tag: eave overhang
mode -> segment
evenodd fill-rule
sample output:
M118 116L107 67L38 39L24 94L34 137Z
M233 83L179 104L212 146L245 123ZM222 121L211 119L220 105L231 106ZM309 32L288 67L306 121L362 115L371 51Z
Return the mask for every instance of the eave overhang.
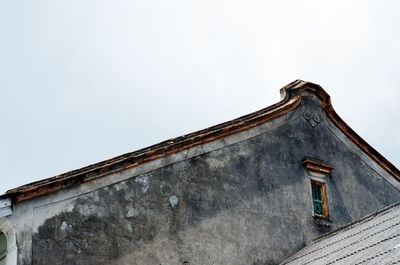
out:
M170 139L152 146L91 165L46 179L28 184L8 191L0 197L0 198L10 198L14 202L18 202L26 200L97 179L118 172L167 156L180 152L184 150L216 140L254 127L270 121L288 113L295 109L300 105L303 93L308 93L316 96L321 100L323 109L326 115L332 123L356 145L387 172L400 182L400 171L373 148L348 126L336 113L332 107L330 97L321 86L316 84L299 80L296 80L281 89L282 101L263 109L230 121L226 122L195 132L175 138Z

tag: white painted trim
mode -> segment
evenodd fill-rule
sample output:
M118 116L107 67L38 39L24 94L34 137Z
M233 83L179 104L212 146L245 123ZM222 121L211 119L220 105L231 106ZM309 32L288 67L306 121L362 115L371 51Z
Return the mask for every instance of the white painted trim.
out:
M5 265L17 265L17 251L16 238L14 230L9 223L6 216L2 218L0 218L0 230L5 234L7 241L7 255L5 261Z
M5 199L0 199L0 218L3 217L8 216L12 214L11 201L10 197Z
M318 182L325 184L326 183L326 179L324 178L322 178L314 176L309 175L309 177L310 179L315 181Z

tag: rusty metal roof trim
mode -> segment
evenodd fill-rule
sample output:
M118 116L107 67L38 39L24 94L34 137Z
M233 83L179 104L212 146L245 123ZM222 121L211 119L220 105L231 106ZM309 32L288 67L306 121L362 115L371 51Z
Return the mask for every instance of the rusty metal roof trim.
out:
M11 198L14 202L18 202L54 192L59 190L106 176L133 167L206 143L252 128L277 118L295 109L300 105L303 92L315 94L321 101L323 110L331 121L352 141L362 150L397 180L400 181L400 171L369 145L348 126L336 113L331 105L330 96L319 85L299 80L297 80L280 89L284 99L275 104L263 109L235 119L198 131L175 138L170 139L148 147L107 160L49 178L24 185L8 191L4 194L0 196L0 198Z
M339 115L335 111L331 103L330 97L324 89L320 86L316 84L308 82L301 82L296 86L290 89L299 89L300 94L304 91L310 92L317 95L321 100L323 109L325 113L331 122L343 133L358 147L364 152L381 167L398 181L400 182L400 171L384 157L379 153L363 139L343 121Z

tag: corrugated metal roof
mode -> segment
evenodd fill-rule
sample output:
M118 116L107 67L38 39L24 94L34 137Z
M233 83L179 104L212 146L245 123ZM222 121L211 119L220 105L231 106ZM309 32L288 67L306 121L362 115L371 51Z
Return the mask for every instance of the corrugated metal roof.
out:
M328 234L316 239L309 245L281 264L364 264L400 264L400 202L396 204L388 207L379 212L375 213L341 228Z

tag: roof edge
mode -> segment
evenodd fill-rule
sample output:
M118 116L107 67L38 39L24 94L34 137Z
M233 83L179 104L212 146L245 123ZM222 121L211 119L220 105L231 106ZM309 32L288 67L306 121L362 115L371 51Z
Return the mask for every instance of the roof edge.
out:
M148 147L103 161L75 170L42 180L30 183L10 190L0 196L0 198L11 198L13 202L19 202L50 193L69 187L90 181L173 154L206 143L243 131L262 124L277 118L295 109L300 105L302 93L308 93L316 95L321 101L323 110L332 123L352 141L356 145L387 172L400 182L400 171L373 148L348 126L337 114L332 107L330 97L321 86L313 83L297 80L280 89L282 101L268 107L232 120L201 130L178 137L170 139Z
M316 84L308 82L303 82L294 87L302 91L310 92L316 94L320 98L322 103L322 107L325 113L331 122L343 133L358 147L364 152L383 169L392 176L398 181L400 182L400 171L389 161L377 151L362 138L352 129L347 125L335 111L331 103L330 97L326 91L320 86Z
M75 170L71 171L52 177L31 183L9 190L4 194L0 196L0 198L11 198L13 202L19 202L47 194L79 184L87 182L158 159L206 143L249 129L277 118L293 110L299 106L301 102L301 95L289 89L305 81L297 80L284 87L290 93L286 93L281 101L268 107L232 120L201 130L178 137L170 139L148 147L132 152L128 153L100 162Z

